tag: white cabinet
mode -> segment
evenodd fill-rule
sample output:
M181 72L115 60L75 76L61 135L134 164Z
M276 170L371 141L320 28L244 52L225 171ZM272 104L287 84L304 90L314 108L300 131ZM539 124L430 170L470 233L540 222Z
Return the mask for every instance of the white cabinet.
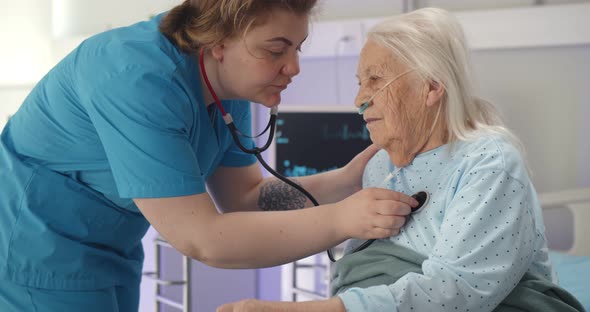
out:
M362 20L347 20L345 21L332 21L313 23L310 25L309 36L302 46L302 50L301 57L332 57L350 55L358 55L364 41L363 34Z
M590 11L590 3L523 7L504 9L464 11L454 12L464 29L469 47L473 50L542 47L572 45L581 45L590 43ZM336 58L342 56L358 55L365 40L367 31L374 25L387 17L375 17L368 19L352 19L348 20L316 22L311 25L309 38L302 47L302 58L314 58L323 57Z

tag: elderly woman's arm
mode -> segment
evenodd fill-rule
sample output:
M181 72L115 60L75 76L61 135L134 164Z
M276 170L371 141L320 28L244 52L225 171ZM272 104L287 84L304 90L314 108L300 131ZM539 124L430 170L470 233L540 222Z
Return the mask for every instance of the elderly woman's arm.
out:
M224 305L218 308L216 312L344 312L346 311L342 302L339 298L335 297L327 300L300 302L274 302L255 300L245 300Z

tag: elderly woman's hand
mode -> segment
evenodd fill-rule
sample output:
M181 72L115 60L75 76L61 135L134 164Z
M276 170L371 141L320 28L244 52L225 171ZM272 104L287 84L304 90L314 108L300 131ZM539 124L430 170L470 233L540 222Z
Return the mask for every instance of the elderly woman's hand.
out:
M248 299L232 303L222 305L215 311L220 312L282 312L345 312L345 307L342 301L337 297L333 297L326 300L299 302L281 302L265 301L253 299Z
M343 178L351 188L349 194L354 193L362 189L362 175L365 168L368 162L380 149L376 144L372 144L363 151L355 156L348 164L341 169Z
M263 310L264 302L259 300L253 299L247 299L239 301L222 305L216 309L216 312L256 312L254 311L262 312Z

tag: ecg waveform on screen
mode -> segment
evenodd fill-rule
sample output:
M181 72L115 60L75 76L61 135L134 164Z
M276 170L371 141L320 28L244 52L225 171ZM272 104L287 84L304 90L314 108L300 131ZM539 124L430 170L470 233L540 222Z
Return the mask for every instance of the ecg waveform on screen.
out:
M350 131L348 124L343 124L340 129L334 130L330 129L328 125L324 125L322 128L322 135L324 140L330 140L339 139L344 141L351 140L360 139L365 140L369 140L370 138L369 132L367 131L366 127L362 127L361 131Z
M339 140L343 141L354 140L360 139L365 141L370 139L370 135L365 126L358 131L351 131L348 124L345 124L335 130L330 128L329 125L325 125L322 127L321 136L322 140L329 141ZM289 137L284 137L281 131L277 131L277 135L276 144L289 144Z
M292 167L286 167L283 173L285 176L292 177L306 176L322 172L333 170L338 168L337 166L333 166L329 168L319 169L305 166L301 166L295 165Z
M284 113L281 118L277 119L275 160L276 170L286 176L291 177L307 176L336 169L346 165L356 155L371 144L370 135L362 118L354 112L343 112L331 113L324 112L316 113L311 112L303 113Z

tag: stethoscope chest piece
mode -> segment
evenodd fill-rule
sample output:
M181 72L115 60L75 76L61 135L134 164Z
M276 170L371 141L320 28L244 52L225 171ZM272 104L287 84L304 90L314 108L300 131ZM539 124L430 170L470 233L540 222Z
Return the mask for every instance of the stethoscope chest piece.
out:
M429 200L429 194L425 191L421 191L417 193L416 193L410 196L412 197L418 201L419 205L415 207L412 208L412 214L417 213L423 210L423 209L427 204Z

